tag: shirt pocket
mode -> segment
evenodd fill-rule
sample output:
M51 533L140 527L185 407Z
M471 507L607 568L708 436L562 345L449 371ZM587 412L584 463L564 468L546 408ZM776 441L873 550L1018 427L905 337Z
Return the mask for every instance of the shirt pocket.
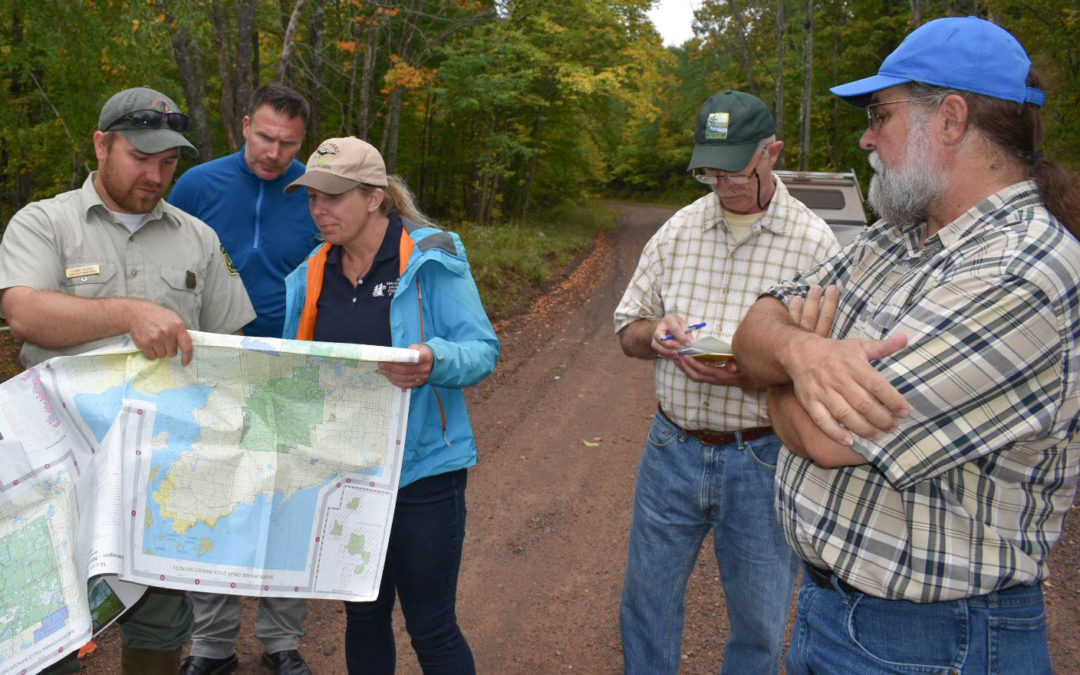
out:
M159 266L158 271L161 282L152 293L157 296L153 300L157 303L176 312L180 315L189 329L198 329L201 303L205 282L203 269L192 270L171 266Z
M906 270L897 269L894 277L885 281L868 304L865 314L865 339L878 340L885 339L902 321L905 315L922 299L933 280L921 270L915 268Z
M95 273L74 275L70 277L65 276L61 285L61 291L78 297L89 298L109 297L118 295L116 287L117 265L110 263L96 264L84 266L88 268L97 268ZM68 270L77 269L80 265L68 265Z

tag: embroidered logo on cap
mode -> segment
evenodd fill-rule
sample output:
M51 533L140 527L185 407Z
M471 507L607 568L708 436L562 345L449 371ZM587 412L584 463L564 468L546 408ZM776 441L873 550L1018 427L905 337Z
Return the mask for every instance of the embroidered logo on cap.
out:
M715 112L709 114L706 124L705 133L706 140L724 140L728 138L728 134L730 122L730 114L727 112Z
M324 167L330 163L334 157L341 151L335 143L326 142L319 147L315 152L309 163L309 168Z
M168 101L163 98L157 98L150 104L150 109L156 110L160 112L179 112L179 110L170 110L170 106Z

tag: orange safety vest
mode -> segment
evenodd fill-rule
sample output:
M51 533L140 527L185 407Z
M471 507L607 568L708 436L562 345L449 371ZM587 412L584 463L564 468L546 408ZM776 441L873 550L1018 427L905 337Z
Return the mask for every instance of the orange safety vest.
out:
M322 288L327 257L332 245L324 244L308 261L308 266L306 276L306 291L304 304L295 340L313 340L318 311L317 304ZM415 245L415 243L403 227L399 247L399 277L403 275Z

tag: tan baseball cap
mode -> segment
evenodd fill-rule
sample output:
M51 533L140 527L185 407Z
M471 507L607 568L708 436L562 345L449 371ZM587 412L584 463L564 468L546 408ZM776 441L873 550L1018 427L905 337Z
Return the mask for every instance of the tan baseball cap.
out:
M378 150L369 143L354 137L327 139L311 154L307 162L305 174L288 185L285 189L286 194L301 186L305 186L327 194L341 194L361 184L386 187L388 183L384 161Z

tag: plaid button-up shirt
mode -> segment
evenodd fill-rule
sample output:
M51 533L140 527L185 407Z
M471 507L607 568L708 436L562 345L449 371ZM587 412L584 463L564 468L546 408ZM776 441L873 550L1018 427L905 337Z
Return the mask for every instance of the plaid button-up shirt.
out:
M836 239L824 221L791 196L780 180L775 178L776 190L765 212L743 240L737 241L723 218L718 198L711 192L674 214L646 244L636 269L614 315L616 332L638 319L659 319L666 314L676 314L691 323L706 322L708 327L694 333L695 338L711 334L730 343L739 322L763 291L812 267L839 250ZM749 393L732 386L718 386L691 381L671 360L657 359L655 365L656 394L666 414L684 429L730 431L769 425L763 393Z
M874 596L925 602L975 596L1018 584L1031 584L1047 577L1046 556L1059 538L1076 489L1080 451L1077 430L1080 407L1080 289L1080 245L1046 209L1033 183L1023 182L995 193L919 245L925 224L902 232L884 223L876 224L858 243L798 279L769 291L782 300L805 293L810 284L837 284L841 290L841 303L831 337L877 340L893 334L907 334L908 346L875 365L908 400L912 414L876 441L857 439L853 447L870 463L831 471L783 450L777 467L778 513L789 544L810 564L831 569L848 583Z

